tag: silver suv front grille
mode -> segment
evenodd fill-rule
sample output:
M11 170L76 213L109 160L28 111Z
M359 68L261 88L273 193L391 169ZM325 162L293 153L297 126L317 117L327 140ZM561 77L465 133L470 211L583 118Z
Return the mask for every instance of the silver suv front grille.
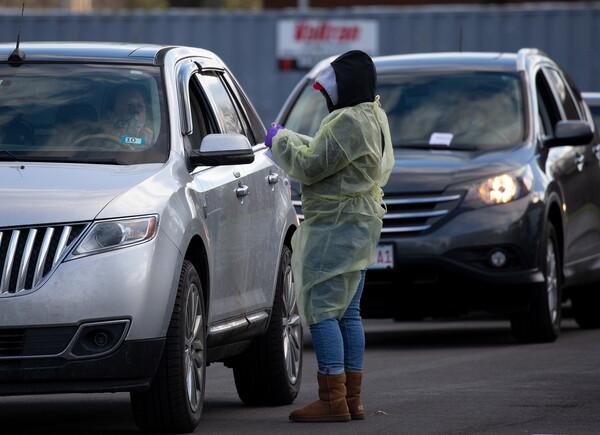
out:
M85 224L73 224L42 227L35 227L4 229L0 229L0 297L12 295L36 288L54 269L59 263L85 228Z
M383 220L383 224L382 233L416 233L428 230L437 222L447 215L456 208L463 195L461 192L446 194L424 194L400 196L387 196L383 199L387 207L387 212ZM292 201L301 222L304 218L301 210L302 201L297 199Z
M59 327L54 327L6 329L0 329L0 359L13 357L42 356L56 355L62 352L68 345L78 328L77 326L63 326Z

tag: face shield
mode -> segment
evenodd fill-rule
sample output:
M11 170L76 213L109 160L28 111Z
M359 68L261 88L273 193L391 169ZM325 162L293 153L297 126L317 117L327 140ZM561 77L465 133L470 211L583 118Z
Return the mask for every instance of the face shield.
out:
M327 105L329 112L333 111L339 100L335 72L332 66L328 66L319 74L314 83L313 88L319 90L326 99Z

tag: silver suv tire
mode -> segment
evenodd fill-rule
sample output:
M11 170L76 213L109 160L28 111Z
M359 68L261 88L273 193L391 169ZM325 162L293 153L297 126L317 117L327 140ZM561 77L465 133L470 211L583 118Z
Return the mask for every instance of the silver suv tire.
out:
M202 286L197 272L192 263L186 260L183 264L174 309L168 331L165 345L159 367L149 389L144 392L131 392L131 401L134 417L139 428L145 432L187 433L193 431L200 419L202 413L205 389L206 357L205 353L207 328Z
M292 403L298 394L300 384L302 368L302 351L303 343L302 328L297 307L291 269L291 250L284 245L281 253L274 304L268 328L265 334L255 339L249 348L232 362L236 387L240 399L247 405L257 406L266 405L284 405Z

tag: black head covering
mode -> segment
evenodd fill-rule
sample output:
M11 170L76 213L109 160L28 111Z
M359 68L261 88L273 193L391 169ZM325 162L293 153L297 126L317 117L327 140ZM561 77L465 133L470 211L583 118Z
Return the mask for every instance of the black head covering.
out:
M365 102L373 102L375 99L376 77L376 72L374 64L371 58L365 53L359 50L353 50L341 55L332 62L331 65L335 72L338 95L338 100L336 106L329 107L330 112L337 109L356 105Z

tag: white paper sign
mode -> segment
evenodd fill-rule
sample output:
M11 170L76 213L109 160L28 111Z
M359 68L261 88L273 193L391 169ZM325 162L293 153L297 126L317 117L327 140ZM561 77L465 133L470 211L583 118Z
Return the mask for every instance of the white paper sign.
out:
M438 145L449 146L453 138L453 134L451 133L441 133L435 132L431 134L429 142L430 145Z

